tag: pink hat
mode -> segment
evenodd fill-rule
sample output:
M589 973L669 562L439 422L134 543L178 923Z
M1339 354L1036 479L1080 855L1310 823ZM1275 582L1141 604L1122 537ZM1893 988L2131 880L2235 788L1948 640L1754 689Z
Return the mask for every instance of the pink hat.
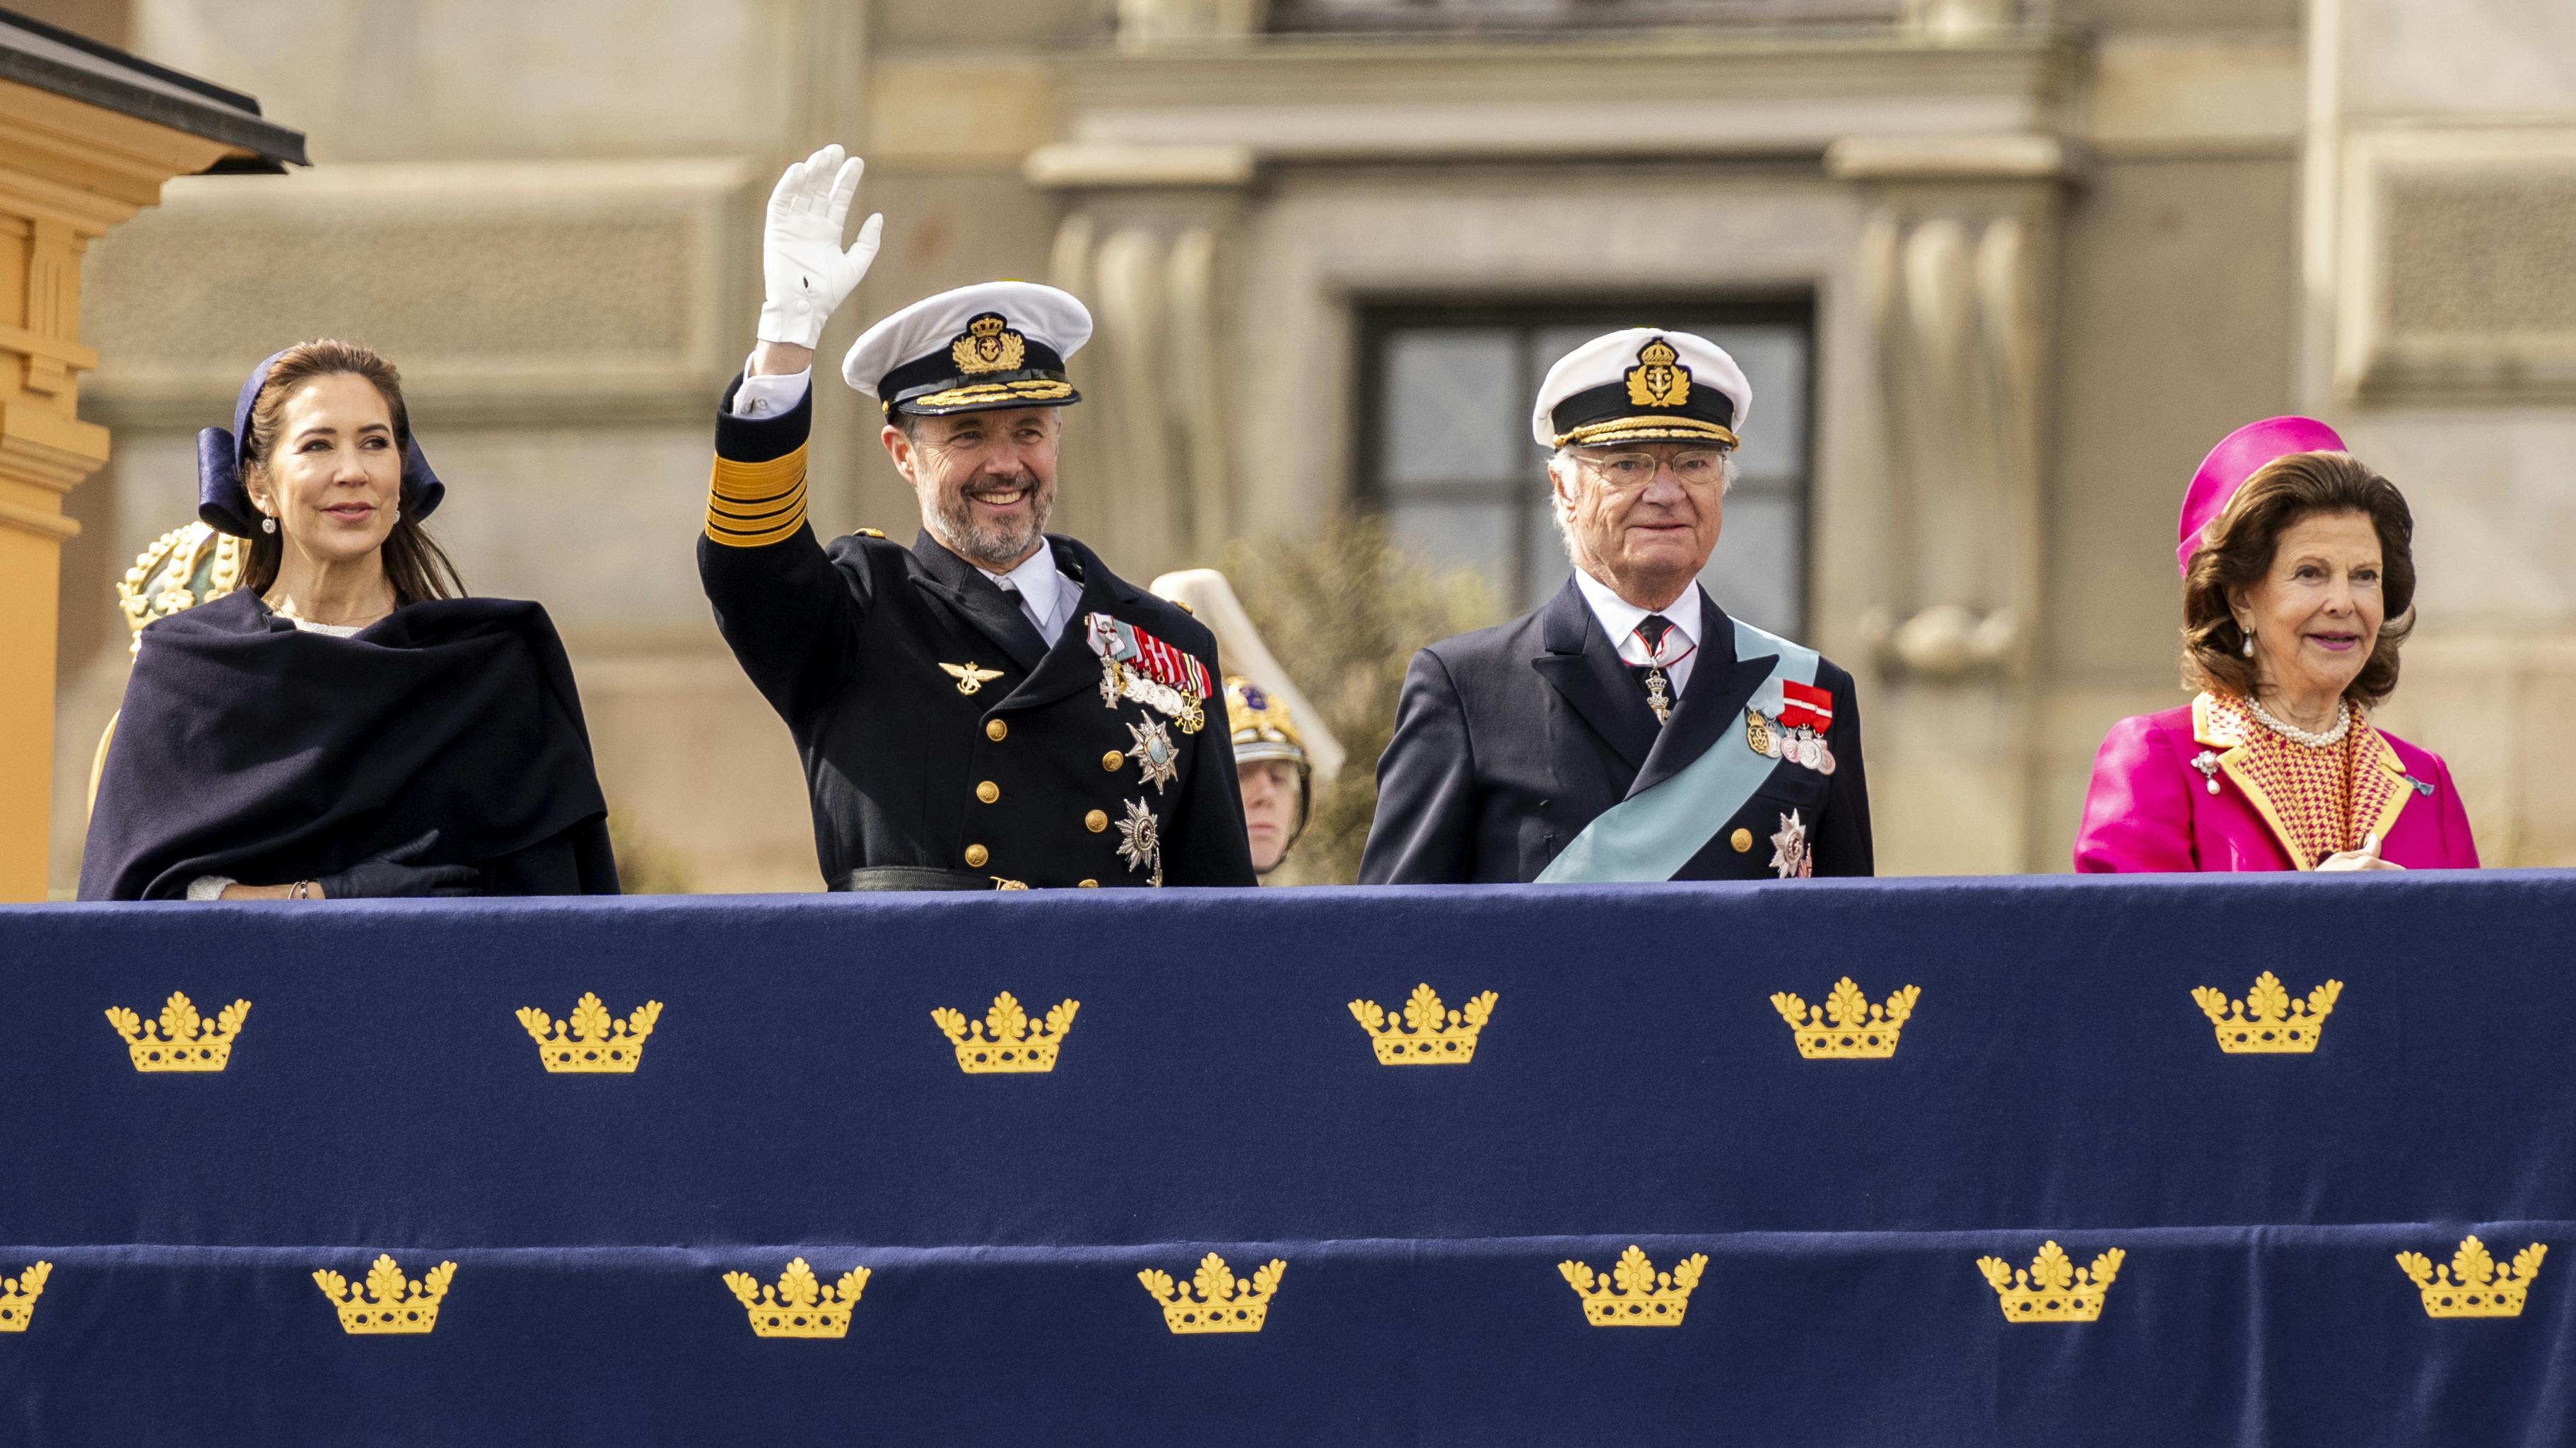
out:
M2219 516L2245 481L2267 464L2283 457L2307 451L2346 451L2344 441L2324 423L2296 415L2271 418L2242 426L2220 441L2202 461L2186 493L2178 521L2177 569L2187 576L2190 558L2200 548L2205 528Z

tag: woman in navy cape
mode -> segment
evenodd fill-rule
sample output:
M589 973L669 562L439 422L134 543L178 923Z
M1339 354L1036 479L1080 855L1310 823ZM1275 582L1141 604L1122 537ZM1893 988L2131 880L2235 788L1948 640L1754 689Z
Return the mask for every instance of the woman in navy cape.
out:
M295 899L617 892L604 809L570 666L547 614L534 602L464 597L450 562L420 526L445 493L413 439L396 369L372 351L327 339L290 348L263 361L242 388L232 432L210 427L199 435L201 521L253 541L240 588L147 626L101 771L81 875L81 899Z

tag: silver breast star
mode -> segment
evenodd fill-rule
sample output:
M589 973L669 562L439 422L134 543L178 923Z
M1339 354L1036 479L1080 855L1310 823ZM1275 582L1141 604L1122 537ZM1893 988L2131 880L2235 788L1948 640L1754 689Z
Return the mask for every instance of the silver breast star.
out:
M1805 829L1799 812L1793 811L1781 816L1780 830L1770 838L1775 846L1775 853L1770 863L1781 879L1811 877L1812 861L1809 853Z
M1143 724L1131 723L1127 726L1134 742L1127 754L1138 761L1143 781L1154 785L1159 797L1167 783L1177 778L1176 752L1162 721L1148 717Z
M1143 799L1128 801L1126 817L1118 822L1121 838L1118 853L1131 870L1150 870L1149 884L1158 887L1162 884L1161 854L1157 823Z

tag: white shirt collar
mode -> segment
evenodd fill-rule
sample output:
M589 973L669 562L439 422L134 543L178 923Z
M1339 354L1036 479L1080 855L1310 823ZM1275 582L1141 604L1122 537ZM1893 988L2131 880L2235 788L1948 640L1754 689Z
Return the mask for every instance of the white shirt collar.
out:
M1639 656L1630 662L1644 662L1642 645L1633 637L1640 622L1652 613L1660 613L1691 646L1701 642L1703 622L1700 590L1695 580L1670 606L1660 610L1645 609L1627 601L1579 567L1572 573L1578 589L1615 649L1624 655L1633 649ZM1669 656L1675 648L1668 645L1665 652Z
M996 585L1018 593L1026 610L1037 619L1060 628L1064 591L1073 585L1057 568L1051 547L1043 544L1028 558L1005 574L977 568Z

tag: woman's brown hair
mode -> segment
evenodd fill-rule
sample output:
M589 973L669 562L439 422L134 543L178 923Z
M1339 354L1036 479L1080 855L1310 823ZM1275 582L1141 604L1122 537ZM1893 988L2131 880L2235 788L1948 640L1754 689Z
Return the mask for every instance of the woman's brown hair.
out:
M363 346L330 338L299 344L278 356L252 409L244 445L246 468L260 471L279 435L285 402L306 383L325 376L356 375L372 384L388 406L397 457L407 454L411 436L399 372L389 360ZM466 591L450 559L414 517L401 513L381 548L384 568L398 605L460 596ZM284 546L282 534L263 533L254 537L239 587L263 594L276 580Z
M2257 687L2257 661L2244 655L2245 634L2234 616L2230 600L2260 584L2269 575L2282 533L2302 519L2321 514L2356 513L2370 519L2381 547L2383 621L2370 657L2344 692L2345 699L2366 709L2389 697L2398 683L2400 650L2412 628L2416 575L2411 553L2412 519L2408 505L2393 484L2345 452L2310 452L2289 455L2266 465L2245 482L2207 530L2185 573L2182 669L2186 686L2252 698Z

